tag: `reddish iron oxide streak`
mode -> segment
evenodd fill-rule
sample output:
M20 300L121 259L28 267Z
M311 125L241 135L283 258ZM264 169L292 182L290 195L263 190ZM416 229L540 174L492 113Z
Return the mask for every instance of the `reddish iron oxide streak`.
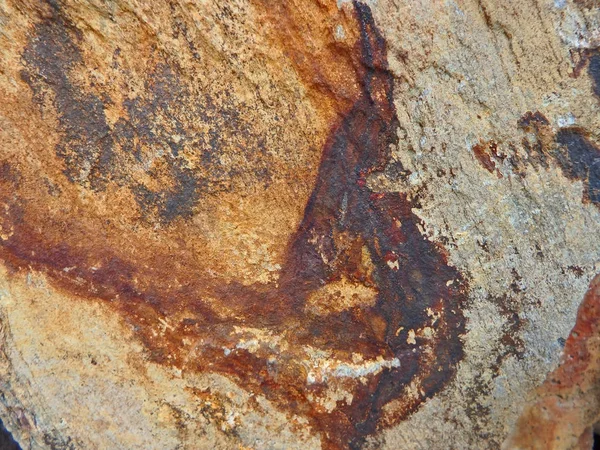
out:
M170 286L172 260L157 261L156 267L144 268L116 257L109 248L98 250L94 257L104 264L90 271L90 257L65 241L49 244L33 225L21 219L24 205L17 197L8 205L13 236L2 243L2 258L16 269L34 268L45 272L61 287L82 296L108 299L135 325L153 360L166 364L176 364L188 370L211 371L227 375L248 390L262 394L280 408L309 418L313 427L321 433L325 448L359 448L376 429L401 421L447 385L463 355L461 336L466 329L463 314L466 284L460 273L449 265L443 249L426 239L419 229L412 202L402 193L375 193L366 186L369 175L382 170L389 160L390 147L397 145L397 120L392 96L394 80L387 67L386 42L376 28L369 6L355 1L354 6L361 37L356 51L361 91L351 107L333 127L324 148L316 183L301 223L290 243L278 286L247 286L231 283L210 287L213 297L236 300L236 318L223 318L201 301L206 282L194 272L177 274L186 281L180 286ZM105 183L127 181L111 168L111 141L126 140L117 129L107 130L97 98L79 93L68 77L69 70L77 61L62 60L70 55L80 55L73 40L65 34L66 22L59 11L52 20L39 26L38 35L24 55L31 66L45 68L45 76L53 81L59 118L66 139L76 139L72 146L83 149L75 157L104 160L108 175L98 172L92 190L102 190ZM303 345L326 350L347 361L354 352L366 358L398 358L401 367L385 369L352 386L352 403L339 402L331 412L317 406L309 400L309 394L319 393L323 386L307 386L306 373L299 373L295 359ZM344 278L377 288L378 296L374 305L354 307L329 315L313 315L306 308L309 295L321 287ZM277 367L265 357L242 349L225 355L222 347L230 341L234 326L249 326L286 334L293 348L278 355ZM158 208L164 221L186 220L198 199L195 187L192 195L141 192L140 207ZM196 313L167 332L161 342L152 338L152 327L158 319L178 310L180 304ZM18 173L7 164L0 167L0 185L8 190L18 185ZM185 360L181 343L184 338L204 342L195 361ZM101 155L86 155L97 130L108 135ZM200 181L174 167L181 193ZM368 251L374 267L372 275L359 269L364 246ZM151 129L141 106L134 111L142 122L129 124L130 128ZM403 390L414 382L421 394L408 398ZM433 337L414 335L414 331L430 326ZM134 280L143 278L156 280L154 284L139 285ZM40 87L25 73L24 77L34 91ZM93 123L87 123L84 112L91 108ZM63 141L56 150L61 158L67 145ZM383 409L395 400L396 406L389 411ZM67 172L72 182L76 182L75 173Z
M392 99L393 79L387 68L385 42L375 27L369 7L360 3L354 3L361 27L362 93L352 108L332 131L323 154L316 186L307 206L304 218L289 248L289 256L280 281L280 289L262 295L236 292L247 297L253 317L262 317L265 325L293 327L296 343L343 351L358 351L365 355L397 357L402 366L370 377L369 382L354 389L352 404L340 405L332 412L319 411L310 406L304 396L304 379L286 379L285 385L275 377L269 377L267 363L249 355L223 356L217 351L210 353L217 366L243 383L255 385L273 401L312 418L314 426L322 430L326 445L336 448L358 448L381 423L384 405L401 396L407 383L416 381L425 394L417 401L405 400L401 409L384 422L392 423L402 419L415 410L424 399L435 395L451 378L463 354L460 335L464 333L464 318L461 311L465 285L460 273L449 265L441 249L426 239L417 227L419 220L412 212L412 203L402 193L374 193L367 187L366 176L381 169L389 159L389 148L397 143L397 123ZM379 295L375 306L365 309L354 309L334 315L315 317L304 312L307 296L319 287L344 275L350 278L361 276L355 271L361 245L344 246L336 236L341 236L367 246L376 269L373 276ZM416 346L408 344L408 333L431 322L427 310L438 312L441 318L435 325L434 362L426 361L420 346L424 341L418 337ZM241 375L247 369L253 373ZM286 317L281 317L282 307Z
M545 384L548 392L557 394L570 391L579 386L592 385L597 384L597 378L590 380L590 376L599 377L598 368L593 366L593 358L589 344L591 339L600 336L600 276L596 276L592 282L578 310L575 324L566 341L560 365L548 378Z
M400 193L374 193L366 186L365 179L368 174L381 169L389 159L389 147L397 144L397 122L393 101L393 78L387 68L385 41L376 28L368 6L355 2L361 26L361 50L364 72L361 96L340 124L333 131L324 152L317 184L306 210L305 218L292 245L290 259L285 269L286 289L293 290L296 301L303 298L306 291L316 288L322 280L330 280L351 269L338 252L333 236L343 231L366 243L376 266L375 280L380 294L376 305L363 314L368 317L381 317L386 325L378 344L402 361L399 369L385 372L348 407L341 409L353 427L346 432L356 442L360 442L363 436L374 431L383 406L398 396L406 384L418 374L423 376L421 383L428 397L434 395L452 375L455 364L463 357L459 335L464 332L464 319L461 313L462 296L459 291L462 278L456 270L450 267L439 248L424 238L417 227L418 219L412 212L412 204ZM407 344L408 332L428 322L427 309L443 310L445 326L441 328L435 356L435 369L428 372ZM354 323L355 343L363 330L355 326L362 323L358 316L332 323L327 319L311 325L311 335L317 335L327 329L341 330ZM316 246L327 251L327 265ZM327 418L323 416L322 420L330 430L337 425L327 423ZM311 236L321 236L317 244L311 244ZM363 323L364 330L370 328L367 323ZM451 279L455 284L446 286Z
M486 142L481 142L477 144L472 147L473 152L476 158L479 162L488 172L492 173L496 172L497 178L502 178L501 172L496 168L496 164L495 160L502 159L502 158L498 153L498 147L496 143L492 141Z
M493 173L495 169L495 165L490 156L490 155L485 152L484 146L480 145L481 144L477 144L473 147L473 151L477 159L488 172Z

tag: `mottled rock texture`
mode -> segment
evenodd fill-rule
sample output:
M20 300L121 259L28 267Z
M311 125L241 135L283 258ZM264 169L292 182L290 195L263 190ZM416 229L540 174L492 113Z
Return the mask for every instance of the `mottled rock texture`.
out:
M600 276L596 276L579 309L575 326L567 339L559 367L550 373L533 398L533 404L527 405L512 434L505 443L504 448L521 448L544 449L576 448L589 449L593 444L593 426L600 418Z
M578 307L600 263L600 10L594 1L431 1L228 0L0 0L0 416L23 448L97 449L300 448L478 449L511 448L589 448L593 423L598 419L597 281L589 290L576 321Z

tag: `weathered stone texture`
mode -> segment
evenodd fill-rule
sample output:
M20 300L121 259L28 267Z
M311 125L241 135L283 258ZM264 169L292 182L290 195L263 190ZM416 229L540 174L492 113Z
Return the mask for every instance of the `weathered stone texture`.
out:
M24 448L384 448L463 449L504 448L587 448L599 409L585 394L597 391L597 316L586 311L597 299L597 282L589 291L576 323L588 322L585 340L571 331L589 282L600 269L600 9L591 1L291 1L0 0L0 416ZM563 352L587 352L589 361L579 367L560 357ZM554 376L570 378L570 388L553 386ZM531 428L558 439L537 442ZM551 417L539 418L543 402L555 410ZM567 407L556 400L556 395L570 398Z

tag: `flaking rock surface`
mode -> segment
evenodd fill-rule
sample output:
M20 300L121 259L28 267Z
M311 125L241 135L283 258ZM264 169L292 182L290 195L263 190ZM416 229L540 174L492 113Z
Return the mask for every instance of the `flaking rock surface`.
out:
M0 417L24 449L375 448L471 449L536 448L532 428L547 437L543 448L588 448L600 405L585 398L598 394L598 281L589 286L600 267L600 9L595 2L561 0L491 1L352 1L0 0Z

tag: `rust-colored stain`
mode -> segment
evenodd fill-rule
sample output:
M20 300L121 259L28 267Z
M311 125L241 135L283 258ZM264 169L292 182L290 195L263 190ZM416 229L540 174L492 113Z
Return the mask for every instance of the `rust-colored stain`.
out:
M215 94L196 89L181 74L176 62L161 59L154 50L148 50L149 74L140 89L144 95L114 99L101 86L82 84L85 57L81 43L84 36L58 2L46 3L22 56L22 79L44 115L51 111L59 139L37 150L54 165L39 172L24 160L4 160L0 165L1 258L15 271L38 270L46 273L57 287L87 299L109 301L136 329L152 360L184 370L223 374L250 391L263 395L282 410L308 418L327 448L357 448L378 428L400 422L449 383L463 354L465 280L448 262L443 249L423 236L411 202L404 193L378 193L368 189L368 175L383 169L397 140L397 123L392 95L394 80L387 67L386 43L376 27L369 7L358 2L341 12L313 2L301 7L292 2L276 6L263 15L274 50L282 47L299 74L324 121L325 138L312 137L322 150L297 162L293 153L278 161L268 147L273 141L243 115L255 111L225 91ZM249 226L259 245L272 238L282 248L266 277L242 255L237 261L235 250L219 258L219 249L235 231ZM334 43L327 17L342 14L347 44ZM286 213L279 229L269 230L270 216ZM112 64L119 73L126 71L116 48ZM298 46L299 41L323 51L311 59L312 48ZM312 34L313 40L299 39L303 31ZM321 28L314 14L325 16ZM231 203L230 217L222 212ZM494 170L483 157L487 170Z
M600 205L600 146L592 139L591 135L587 130L580 127L563 127L556 131L552 129L547 119L539 112L534 113L528 112L519 120L519 126L526 130L534 132L539 137L534 149L528 142L524 140L524 146L532 160L539 163L543 166L547 167L550 159L558 165L565 176L572 180L581 180L584 186L583 201L590 202L596 206Z
M527 407L517 423L513 434L510 438L508 448L518 447L527 448L554 448L558 445L562 448L590 448L593 441L593 426L600 415L600 405L598 401L598 382L600 375L600 364L598 340L600 336L600 276L595 276L578 310L575 324L566 341L559 366L553 371L549 373L545 381L536 391L535 401Z
M488 172L493 173L495 172L498 178L504 178L500 171L496 167L496 160L502 160L502 158L498 151L498 146L496 142L492 141L486 141L475 144L472 148L474 154L476 158L479 162Z

